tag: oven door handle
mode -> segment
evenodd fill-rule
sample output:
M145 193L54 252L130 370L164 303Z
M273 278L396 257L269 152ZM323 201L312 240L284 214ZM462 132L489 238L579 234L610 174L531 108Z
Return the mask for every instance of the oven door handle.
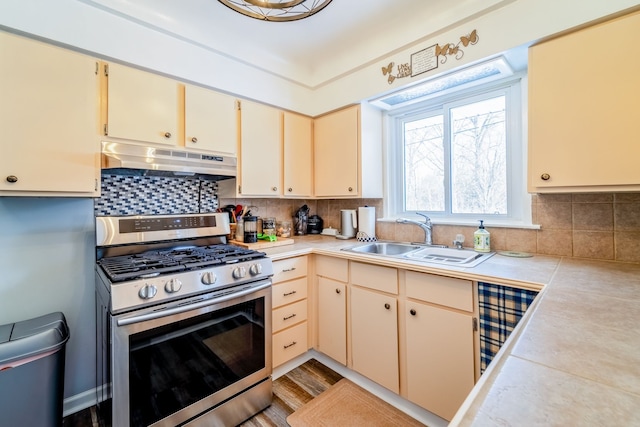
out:
M262 284L217 298L205 300L191 304L186 304L176 307L135 316L118 319L117 323L118 326L124 326L145 321L152 320L185 312L195 309L217 304L245 296L271 287L272 283L270 280Z

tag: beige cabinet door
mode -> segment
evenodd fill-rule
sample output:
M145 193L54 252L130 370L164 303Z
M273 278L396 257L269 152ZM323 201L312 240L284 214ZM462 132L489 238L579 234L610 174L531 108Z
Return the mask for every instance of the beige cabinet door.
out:
M323 197L359 196L358 178L360 168L359 159L359 106L354 106L316 118L314 122L314 196Z
M243 101L241 105L241 125L240 172L240 195L245 196L253 196L276 197L282 195L281 181L282 159L282 118L280 110L264 105L247 101Z
M346 333L347 329L346 320L346 284L330 279L318 276L318 350L345 366L347 362L347 340Z
M312 175L313 171L312 154L312 119L308 117L288 112L284 112L283 117L283 148L284 152L283 175L283 194L287 197L308 197L312 196Z
M235 97L191 85L185 85L185 147L200 150L235 156L237 152L238 132L237 102Z
M99 118L99 84L97 63L95 59L60 48L0 31L0 158L0 195L81 196L99 196L100 161Z
M474 385L474 343L472 316L416 302L407 302L405 315L406 327L406 347L407 363L406 370L408 399L430 411L448 420L451 419Z
M397 299L391 296L352 286L350 296L352 368L363 375L394 392L399 393L398 331L397 310Z
M179 139L179 119L183 113L180 103L180 86L176 81L154 74L113 63L108 65L107 116L107 135L111 137L143 142L147 142L177 146Z
M637 41L640 36L640 11L632 14L593 26L531 47L529 53L529 192L585 191L604 191L640 188L640 168L637 163L640 156L640 79L640 57L637 53Z

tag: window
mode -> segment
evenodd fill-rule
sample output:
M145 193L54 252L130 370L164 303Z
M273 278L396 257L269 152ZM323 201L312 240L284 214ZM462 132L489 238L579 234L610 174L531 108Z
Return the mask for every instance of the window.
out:
M389 114L391 130L390 134L388 164L390 190L387 195L390 217L422 212L437 220L457 222L468 222L480 219L490 219L500 222L530 222L530 218L525 218L530 211L530 203L524 187L520 83L518 78L506 82L496 83L412 106Z

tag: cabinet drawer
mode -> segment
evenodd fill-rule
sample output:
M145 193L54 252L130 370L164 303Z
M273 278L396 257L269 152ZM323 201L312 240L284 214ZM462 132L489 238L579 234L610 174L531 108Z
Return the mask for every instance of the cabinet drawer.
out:
M272 280L274 284L282 282L307 275L307 257L303 256L275 261L273 263L274 274Z
M385 267L355 262L351 262L351 283L357 285L372 289L394 294L398 295L398 286L397 271L395 268Z
M275 285L272 288L272 307L275 308L307 298L307 277L293 280Z
M307 351L308 350L307 339L307 322L303 322L303 323L277 333L273 335L273 366L275 367Z
M272 323L272 328L274 333L300 322L307 320L307 300L305 299L292 304L281 307L273 310Z
M348 260L326 256L319 255L315 257L316 275L343 282L348 282Z
M473 288L472 281L414 272L406 271L406 289L407 297L416 299L470 312L473 312Z

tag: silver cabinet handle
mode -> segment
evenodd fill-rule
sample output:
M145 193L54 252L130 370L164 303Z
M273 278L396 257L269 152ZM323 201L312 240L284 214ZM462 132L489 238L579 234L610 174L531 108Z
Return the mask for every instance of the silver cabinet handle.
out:
M282 272L286 272L295 271L296 269L295 267L291 267L293 268L283 269Z
M10 175L6 177L6 181L10 183L14 183L18 181L18 177L14 175Z
M198 141L199 140L195 137L192 137L191 140L193 143L197 143Z
M353 191L353 188L352 187L348 187L348 191L351 192Z
M294 313L288 316L283 317L283 321L289 320L290 319L296 317L296 314Z
M277 187L273 186L275 187L272 187L272 191L275 191L273 192L277 191Z
M541 179L546 181L550 179L550 174L546 173L544 173L541 175Z
M283 296L287 296L292 295L297 293L297 291L293 290L295 291L287 292L289 293L284 293Z
M168 139L171 138L172 134L169 132L165 132L164 137Z
M290 186L288 189L288 192L292 192L292 188Z
M284 349L286 349L293 346L297 344L298 343L294 341L289 344L288 345L284 345Z

